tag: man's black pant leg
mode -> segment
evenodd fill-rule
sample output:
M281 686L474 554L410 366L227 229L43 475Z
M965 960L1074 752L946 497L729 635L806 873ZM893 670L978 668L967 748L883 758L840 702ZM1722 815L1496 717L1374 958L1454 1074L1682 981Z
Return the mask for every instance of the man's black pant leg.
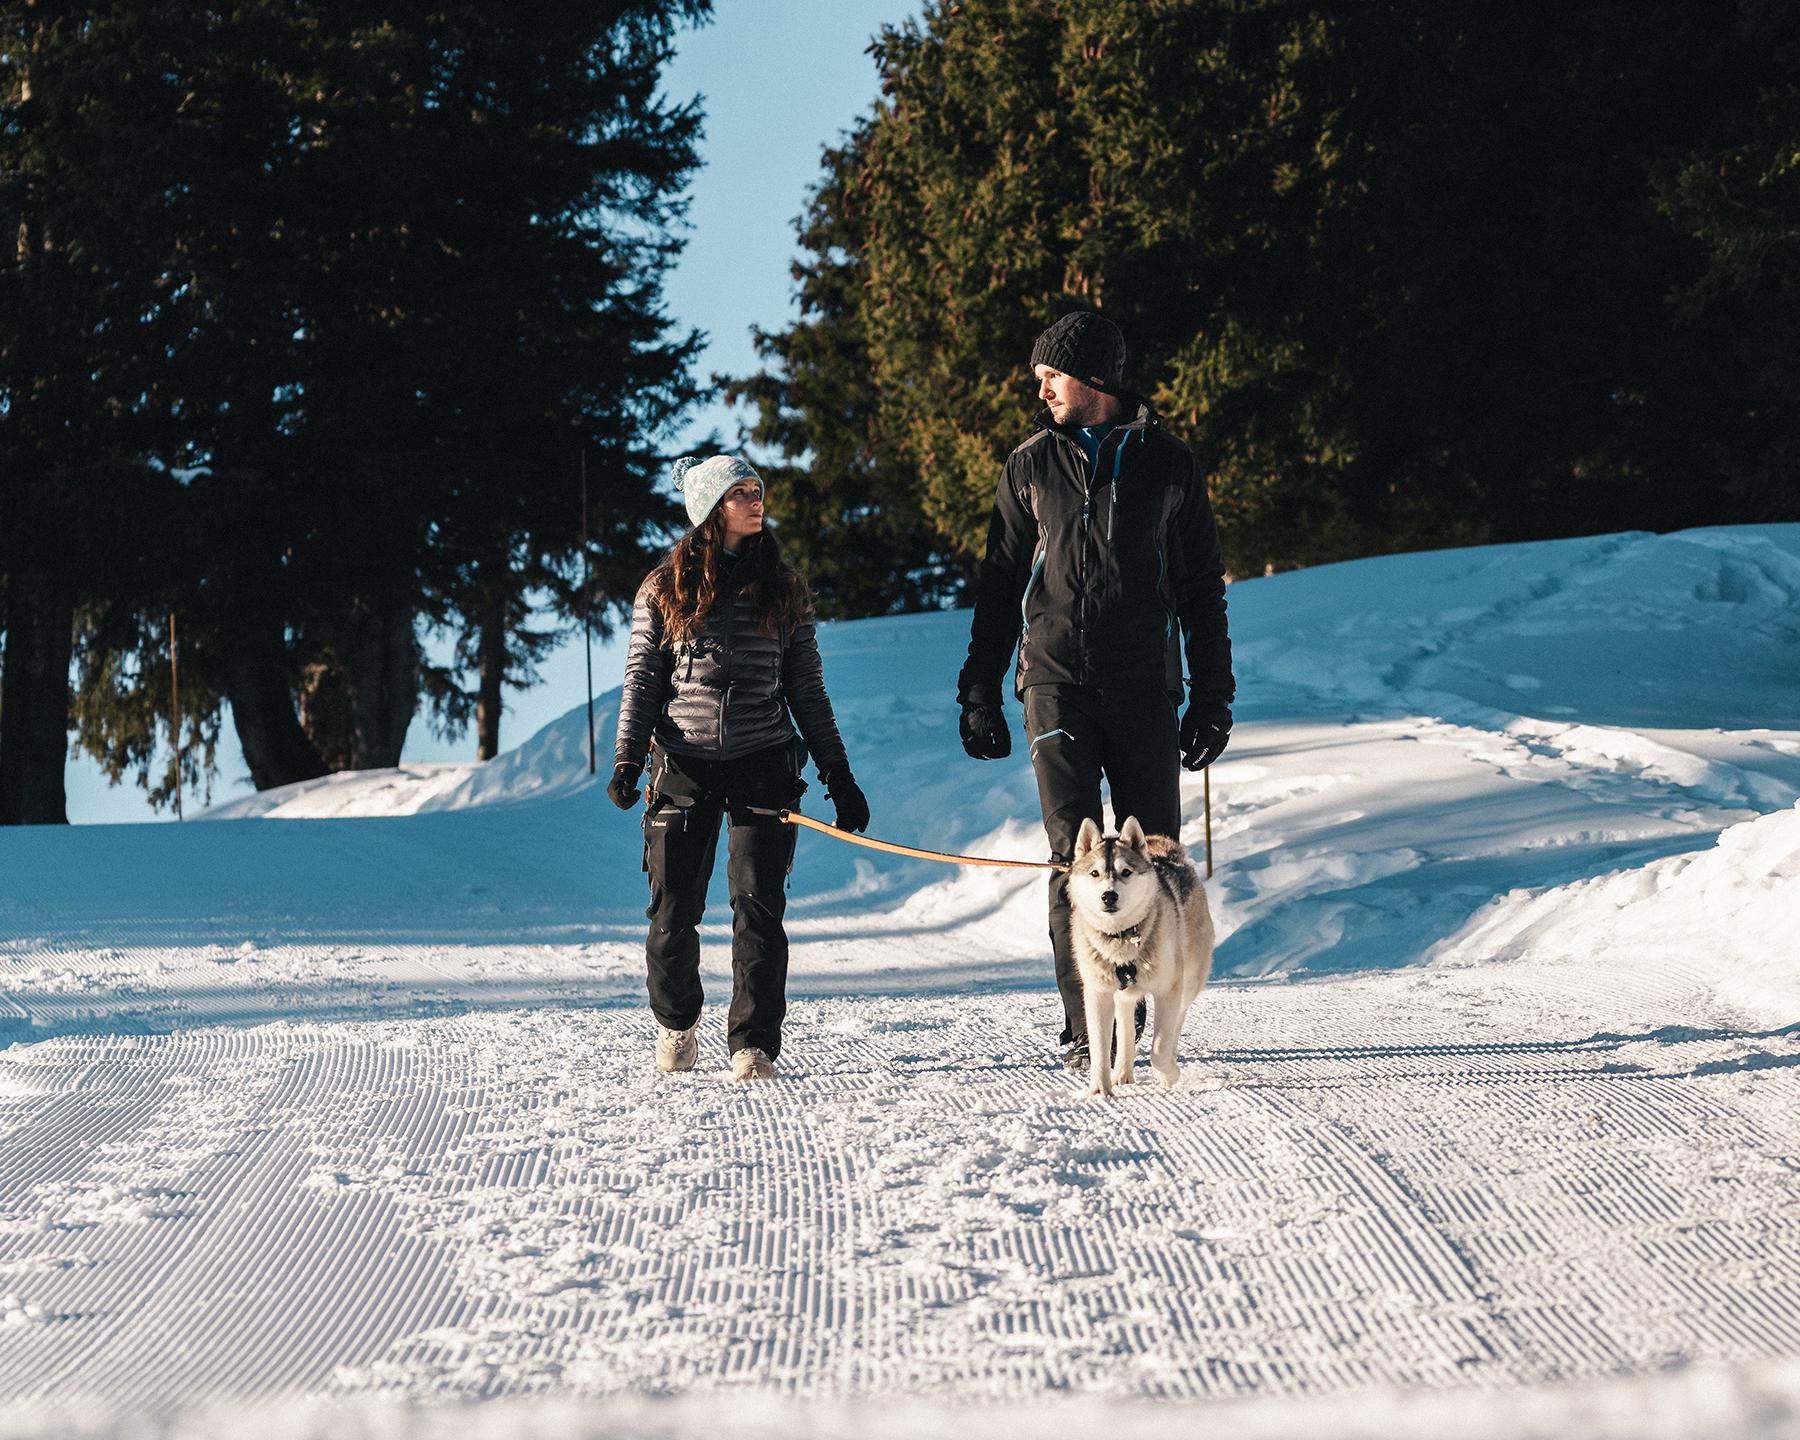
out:
M1040 798L1041 810L1053 861L1065 864L1072 858L1075 838L1084 819L1102 820L1101 763L1106 738L1093 692L1074 687L1042 685L1025 690L1024 717ZM1084 1002L1070 937L1069 910L1065 876L1053 872L1048 879L1048 922L1055 972L1065 1017L1060 1043L1067 1045L1085 1035Z
M1102 776L1110 793L1115 828L1134 815L1149 833L1180 835L1179 724L1173 702L1162 690L1103 691L1089 687L1046 685L1027 688L1024 701L1025 723L1052 860L1068 863L1083 818L1102 824ZM1048 888L1050 937L1065 1022L1060 1038L1064 1046L1086 1037L1084 1003L1069 930L1069 905L1064 876L1051 875Z
M1128 818L1135 817L1147 833L1180 837L1179 720L1173 700L1164 691L1106 691L1099 693L1105 722L1101 761L1110 798L1115 833Z

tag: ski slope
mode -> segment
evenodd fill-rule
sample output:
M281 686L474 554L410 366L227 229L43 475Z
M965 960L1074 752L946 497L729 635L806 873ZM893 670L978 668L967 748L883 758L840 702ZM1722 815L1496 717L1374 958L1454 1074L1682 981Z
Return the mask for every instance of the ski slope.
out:
M728 912L716 893L702 963L710 998L696 1073L656 1077L643 998L641 838L586 773L584 706L492 763L340 777L219 806L204 823L0 834L0 1432L223 1435L248 1422L290 1434L425 1434L447 1404L468 1434L694 1434L715 1427L722 1394L743 1434L924 1434L971 1422L1003 1435L1070 1423L1229 1424L1240 1435L1778 1435L1800 1425L1800 525L1609 537L1377 559L1237 584L1229 596L1240 686L1237 735L1213 776L1217 977L1189 1017L1180 1087L1091 1101L1051 1060L1056 1017L1039 877L891 859L803 833L791 887L792 1009L778 1082L738 1087L723 1072ZM827 679L880 835L937 848L1038 859L1043 845L1029 764L963 758L950 699L968 616L944 613L824 626ZM1203 845L1199 779L1185 782L1185 839ZM600 703L603 778L617 694Z

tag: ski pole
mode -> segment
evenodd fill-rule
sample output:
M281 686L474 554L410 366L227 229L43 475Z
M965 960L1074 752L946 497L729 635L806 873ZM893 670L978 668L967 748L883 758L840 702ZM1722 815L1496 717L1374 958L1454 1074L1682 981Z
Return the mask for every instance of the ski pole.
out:
M176 615L172 610L169 616L169 644L171 675L171 712L170 724L171 738L175 751L175 808L178 821L184 819L182 797L182 780L181 769L183 756L178 673L178 649Z
M1203 772L1203 799L1205 823L1206 877L1211 879L1214 873L1210 779L1210 765Z
M597 761L594 725L594 705L592 671L591 604L591 555L588 537L588 484L586 450L584 443L580 450L581 509L581 545L583 557L583 575L582 608L587 681L587 730L589 773L595 774Z

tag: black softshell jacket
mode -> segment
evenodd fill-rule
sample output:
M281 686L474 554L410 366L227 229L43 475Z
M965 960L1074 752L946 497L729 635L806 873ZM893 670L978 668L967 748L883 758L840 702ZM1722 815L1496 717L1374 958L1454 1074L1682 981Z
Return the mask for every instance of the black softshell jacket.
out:
M1037 432L1010 454L997 489L985 556L979 572L970 648L959 682L959 695L995 701L1016 642L1019 654L1015 692L1046 683L1162 689L1178 701L1182 693L1183 640L1192 695L1228 704L1235 695L1219 538L1204 483L1190 449L1163 431L1148 404L1140 404L1135 418L1108 433L1092 466L1081 441L1040 413Z

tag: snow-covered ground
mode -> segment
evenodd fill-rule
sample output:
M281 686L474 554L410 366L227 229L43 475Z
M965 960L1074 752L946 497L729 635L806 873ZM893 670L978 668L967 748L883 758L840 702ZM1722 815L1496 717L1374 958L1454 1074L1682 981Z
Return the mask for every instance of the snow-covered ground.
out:
M1238 584L1230 593L1241 695L1235 741L1213 776L1218 977L1189 1018L1181 1086L1090 1102L1050 1058L1056 1022L1039 877L894 860L804 833L791 888L792 1010L778 1083L744 1088L723 1078L727 927L708 927L702 1069L657 1078L642 994L642 839L587 775L585 706L491 764L349 776L220 807L212 823L0 832L0 1393L0 1428L22 1434L237 1434L296 1435L705 1434L726 1394L738 1433L909 1435L969 1424L1003 1435L1076 1424L1227 1425L1238 1435L1774 1436L1800 1429L1800 525L1609 537L1378 559ZM1035 790L1024 756L985 766L961 756L951 696L968 617L943 613L824 627L828 681L880 835L933 848L1040 859ZM1184 839L1203 846L1199 779L1188 783ZM617 694L597 705L604 777Z

